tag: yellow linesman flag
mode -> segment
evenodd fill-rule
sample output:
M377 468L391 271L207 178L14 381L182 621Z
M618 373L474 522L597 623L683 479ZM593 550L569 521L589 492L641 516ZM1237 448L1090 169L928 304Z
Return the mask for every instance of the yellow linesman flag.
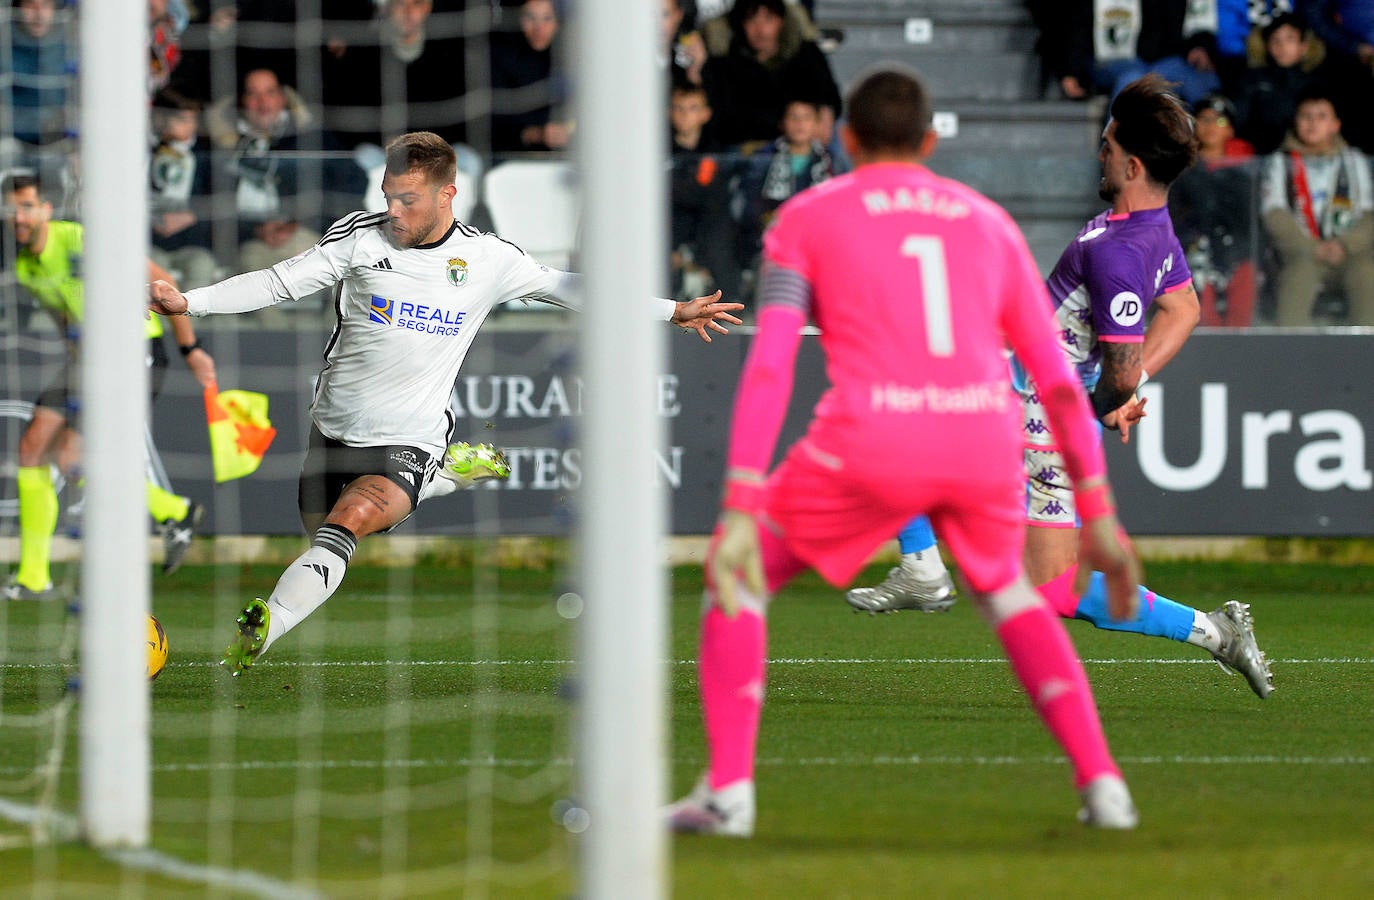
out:
M219 390L214 387L206 389L204 394L215 480L219 483L247 476L256 470L276 433L268 417L268 398L265 394L241 390Z

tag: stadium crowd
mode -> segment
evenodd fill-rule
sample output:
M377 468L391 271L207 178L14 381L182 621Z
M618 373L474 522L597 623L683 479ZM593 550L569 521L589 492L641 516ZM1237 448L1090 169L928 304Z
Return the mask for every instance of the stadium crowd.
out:
M1203 304L1203 324L1237 326L1265 323L1288 326L1336 323L1374 326L1374 208L1368 156L1374 145L1374 0L1159 0L1153 3L1030 0L1031 11L1040 28L1039 47L1049 92L1077 100L1108 94L1146 71L1155 71L1178 84L1180 93L1193 107L1203 151L1196 167L1179 182L1169 201Z
M480 196L484 172L512 157L566 156L576 138L564 20L577 9L566 0L236 0L148 0L151 238L154 256L190 287L292 256L341 213L374 203L383 143L395 133L432 130L454 145L477 227L491 227ZM1174 212L1204 304L1204 325L1374 323L1374 204L1367 154L1374 150L1374 0L1025 0L1035 24L1047 100L1105 97L1148 70L1174 81L1203 124L1203 157L1174 193ZM670 76L663 116L670 136L671 282L674 296L689 297L719 287L729 296L750 297L765 228L788 196L852 167L835 135L844 113L828 54L844 36L817 20L808 0L657 0L662 6L661 62ZM0 169L36 168L52 186L59 214L77 218L76 103L78 64L73 5L67 0L11 0L0 70L10 114L0 118Z

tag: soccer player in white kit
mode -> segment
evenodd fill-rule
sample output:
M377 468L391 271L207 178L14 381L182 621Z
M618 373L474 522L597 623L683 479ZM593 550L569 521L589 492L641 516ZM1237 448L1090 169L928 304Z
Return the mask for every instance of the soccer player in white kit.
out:
M916 514L928 514L958 562L975 606L995 631L1034 708L1071 761L1086 823L1099 827L1134 828L1138 816L1103 734L1090 687L1061 623L1023 574L1020 556L1025 534L1019 403L1009 384L1004 348L1009 344L1037 380L1042 401L1064 441L1064 456L1084 521L1084 557L1105 567L1112 610L1120 618L1133 614L1138 566L1115 516L1092 412L1058 345L1048 297L1021 234L1005 211L962 184L933 175L922 163L934 147L929 100L914 73L887 67L861 79L849 97L842 138L857 169L789 199L765 239L757 331L736 395L722 513L707 560L707 594L699 647L699 680L710 762L704 778L667 813L675 830L748 837L755 827L754 754L764 695L767 609L771 595L807 567L839 586L853 578L877 546ZM831 386L818 402L807 432L772 473L766 474L787 407L800 332L808 319L818 325Z
M312 406L311 443L301 472L299 502L303 525L313 536L311 547L285 570L268 599L250 601L237 619L238 633L221 663L237 676L271 645L328 599L340 584L359 537L391 529L408 517L421 500L485 478L509 474L503 457L489 446L449 445L456 424L448 402L463 359L484 319L499 304L520 298L578 309L580 276L542 266L511 243L458 222L452 212L457 161L449 144L430 132L413 132L390 142L382 185L387 212L356 212L337 221L314 247L287 261L183 294L162 280L150 285L150 310L171 315L244 312L299 298L333 286L338 324L328 343ZM719 293L685 302L656 298L650 308L664 320L696 331L709 343L709 330L724 334L742 304L719 302Z

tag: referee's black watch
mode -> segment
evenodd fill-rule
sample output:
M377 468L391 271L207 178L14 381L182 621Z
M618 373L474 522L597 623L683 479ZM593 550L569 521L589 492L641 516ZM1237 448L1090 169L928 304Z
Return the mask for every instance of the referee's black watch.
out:
M183 358L187 357L193 352L197 350L204 350L203 342L198 338L193 344L184 346L179 345L178 347L179 351Z

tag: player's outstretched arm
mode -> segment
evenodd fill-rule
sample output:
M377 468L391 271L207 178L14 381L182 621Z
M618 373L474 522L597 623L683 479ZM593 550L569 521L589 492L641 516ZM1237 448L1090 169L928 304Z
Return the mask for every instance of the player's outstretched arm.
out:
M1139 593L1138 586L1142 580L1140 564L1131 541L1117 519L1113 497L1105 477L1099 476L1075 485L1075 501L1081 520L1079 564L1075 590L1080 595L1087 589L1087 581L1093 570L1104 573L1107 590L1109 614L1117 621L1133 620L1138 614Z
M713 342L708 330L728 335L728 329L723 326L722 322L738 325L743 321L730 313L743 309L743 304L720 302L722 292L718 290L714 294L677 303L671 322L685 329L695 330L705 342Z

